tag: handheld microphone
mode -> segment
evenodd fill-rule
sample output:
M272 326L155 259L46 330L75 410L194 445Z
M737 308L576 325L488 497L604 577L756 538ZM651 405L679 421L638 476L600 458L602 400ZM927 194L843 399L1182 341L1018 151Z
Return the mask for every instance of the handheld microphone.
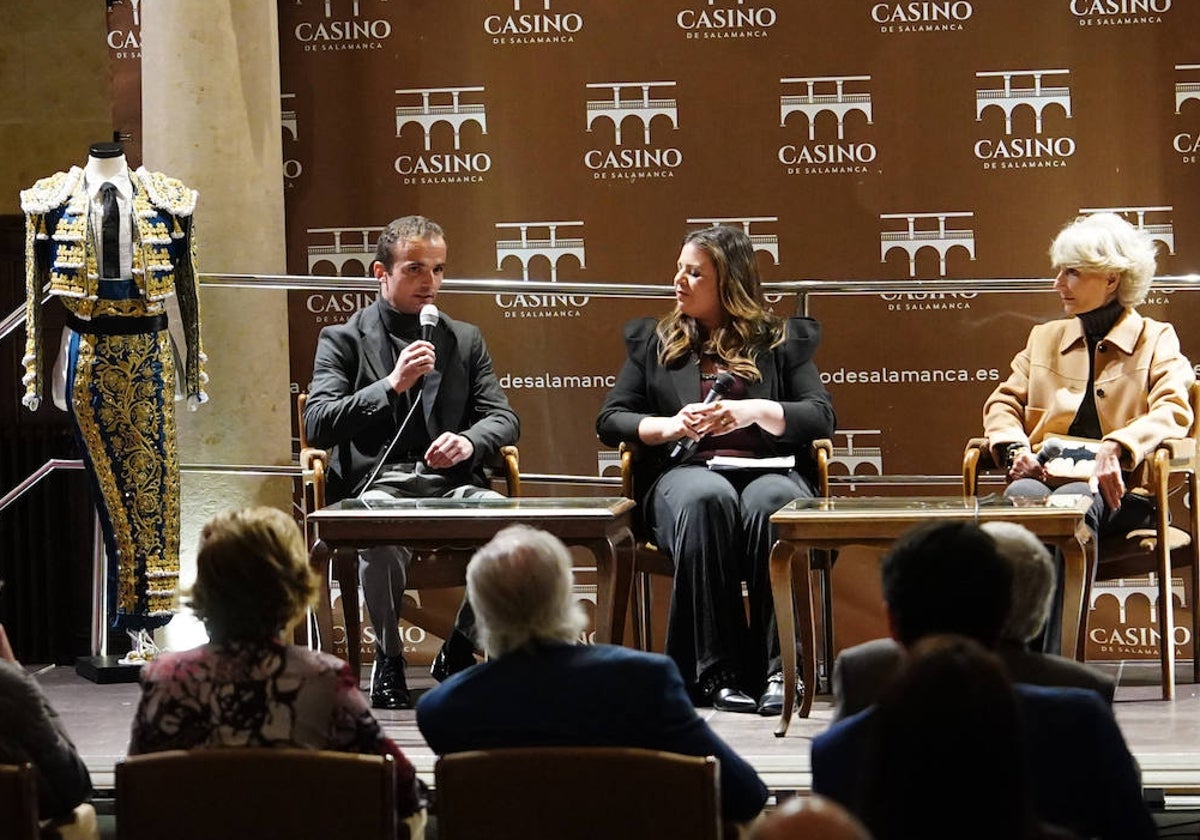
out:
M1038 463L1043 466L1051 460L1060 456L1065 448L1064 442L1057 438L1052 437L1046 439L1043 443L1042 447L1037 456Z
M424 376L412 386L414 395L410 407L389 444L382 453L358 495L359 498L371 488L381 473L391 453L408 427L422 401L422 389ZM433 304L424 304L419 311L419 321L421 329L421 341L432 341L433 331L440 318L439 309Z
M713 384L711 389L702 403L706 405L716 401L728 393L735 381L734 375L726 371L719 374ZM677 441L669 456L672 461L685 458L690 455L697 445L697 440L685 437Z
M422 305L419 314L419 321L421 328L421 340L426 341L432 341L432 333L439 320L440 316L439 310L433 303Z

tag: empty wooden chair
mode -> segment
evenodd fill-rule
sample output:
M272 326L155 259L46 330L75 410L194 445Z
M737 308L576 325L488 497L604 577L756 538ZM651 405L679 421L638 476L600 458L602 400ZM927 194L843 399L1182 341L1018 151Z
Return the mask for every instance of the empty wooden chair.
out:
M717 840L721 835L719 768L715 758L688 756L635 748L557 747L473 751L442 756L435 765L436 809L439 840L564 840L657 840L674 837L696 840Z
M259 747L171 751L134 756L116 765L116 811L118 840L146 840L170 837L174 840L209 840L213 838L287 838L291 840L322 840L341 837L359 840L395 840L397 829L394 762L390 756L353 754L327 751Z

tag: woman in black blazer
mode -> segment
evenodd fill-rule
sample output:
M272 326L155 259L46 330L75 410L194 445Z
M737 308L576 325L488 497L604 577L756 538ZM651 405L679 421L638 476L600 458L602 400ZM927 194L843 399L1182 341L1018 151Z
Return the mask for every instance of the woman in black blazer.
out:
M781 319L765 308L752 242L736 228L718 226L691 232L684 240L675 276L676 308L660 319L636 319L624 327L628 357L597 418L597 433L606 445L637 441L647 450L639 469L638 498L651 540L675 560L676 570L667 631L667 653L675 660L697 698L721 710L778 715L783 704L780 647L766 569L772 542L769 516L793 498L812 497L814 473L809 447L813 440L830 436L836 425L832 405L812 359L820 338L819 324L808 318ZM794 469L716 471L707 468L713 455L760 457L791 455L797 460ZM741 580L748 581L751 625L746 626ZM719 376L730 383L716 400L709 396Z

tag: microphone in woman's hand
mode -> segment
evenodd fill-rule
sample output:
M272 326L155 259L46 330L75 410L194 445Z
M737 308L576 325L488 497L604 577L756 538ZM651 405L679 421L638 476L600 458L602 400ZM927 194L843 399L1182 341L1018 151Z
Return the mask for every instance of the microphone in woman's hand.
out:
M702 404L708 405L726 395L735 382L735 376L726 371L718 374L708 394ZM670 460L681 460L689 456L695 448L697 443L695 439L685 437L677 441L670 454Z
M1044 441L1042 447L1037 456L1038 463L1043 466L1051 460L1060 456L1065 448L1064 442L1057 438L1051 437Z

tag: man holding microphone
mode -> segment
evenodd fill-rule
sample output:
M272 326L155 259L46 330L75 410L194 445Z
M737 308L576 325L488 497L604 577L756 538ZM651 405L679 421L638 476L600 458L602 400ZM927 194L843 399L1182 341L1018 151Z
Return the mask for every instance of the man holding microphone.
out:
M433 304L444 276L447 248L442 227L422 216L406 216L391 222L381 234L371 269L381 288L376 302L354 314L345 324L327 327L320 334L303 422L312 445L331 449L327 490L329 501L350 497L468 497L494 494L484 468L502 447L517 441L520 424L495 376L490 356L478 327L439 314ZM410 708L398 622L410 551L397 545L360 550L360 573L367 609L378 639L371 685L372 707L389 709ZM433 674L439 679L474 663L473 614L465 601L453 632L434 661Z

